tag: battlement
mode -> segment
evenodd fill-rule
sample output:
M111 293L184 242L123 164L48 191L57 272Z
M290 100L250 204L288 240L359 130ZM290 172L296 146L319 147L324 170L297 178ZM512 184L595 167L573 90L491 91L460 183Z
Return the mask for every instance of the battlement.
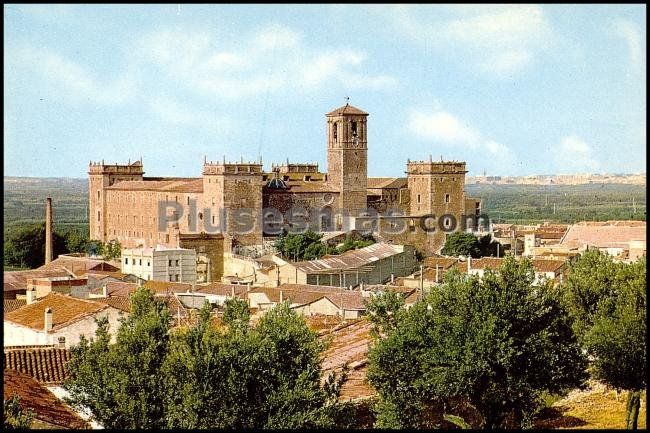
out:
M118 164L117 162L113 164L106 164L103 159L102 161L90 161L88 174L106 174L113 175L117 174L134 175L140 175L144 174L142 160L133 161L133 163L129 160L127 164Z
M461 161L445 161L433 162L430 156L428 161L411 161L410 158L407 162L407 169L406 173L411 175L418 174L463 174L467 173L466 167L466 163Z
M288 162L281 164L272 164L272 172L283 173L318 173L318 163L290 163Z
M229 162L211 162L205 161L203 167L202 175L262 175L262 162L241 162L237 163Z

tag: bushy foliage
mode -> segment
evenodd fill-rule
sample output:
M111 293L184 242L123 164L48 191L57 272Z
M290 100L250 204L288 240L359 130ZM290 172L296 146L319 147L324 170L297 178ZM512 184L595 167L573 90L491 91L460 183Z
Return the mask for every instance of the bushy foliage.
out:
M450 256L457 256L461 255L466 256L470 256L476 258L481 256L478 239L472 234L460 232L456 232L449 235L441 252L442 254Z
M583 346L592 357L592 372L594 377L617 389L630 390L627 411L627 424L629 428L636 428L639 408L639 392L647 386L646 349L646 267L645 256L632 264L614 262L611 257L597 250L589 250L571 268L564 288L565 302L574 320L574 326Z
M169 331L169 313L157 303L151 292L139 289L133 299L133 314L120 326L115 344L111 344L106 322L102 322L93 341L83 339L73 350L69 378L64 385L71 393L70 403L87 406L97 421L110 428L313 428L345 425L345 416L349 416L349 406L337 402L342 376L331 376L321 385L321 355L323 347L317 335L307 327L306 322L284 303L267 312L254 327L250 325L242 301L236 299L226 303L225 326L215 327L211 320L211 308L208 303L198 312L198 324Z
M472 427L496 428L526 426L537 409L542 393L560 393L582 384L586 378L586 360L579 347L568 317L560 302L560 295L551 284L533 285L534 275L530 262L507 258L498 272L487 271L482 279L462 275L455 270L447 274L444 283L398 316L396 326L374 344L369 353L368 381L379 391L380 400L377 406L377 426L391 428L439 428L445 420L464 418L463 408L472 407L479 414Z
M42 266L45 261L45 223L37 223L12 227L5 236L4 245L4 265L25 268L36 268ZM66 240L62 235L55 231L53 233L53 255L55 259L60 254L64 254L69 252L66 246Z
M382 335L394 329L398 321L398 316L402 313L405 302L403 295L395 291L389 290L372 296L368 301L364 301L366 308L366 312L370 321L374 324L373 333L377 336Z
M105 427L121 429L160 428L165 425L163 402L165 391L165 378L160 372L168 352L170 315L163 301L154 297L153 292L141 287L131 295L131 314L123 320L117 333L115 345L110 343L109 325L106 318L99 320L95 338L89 340L83 337L78 345L72 348L72 358L68 364L69 377L63 385L70 393L69 402L76 407L87 406L95 419Z
M20 401L20 397L14 394L7 399L3 400L4 414L4 420L3 425L5 430L25 430L31 428L34 416L32 409L24 410L21 406Z

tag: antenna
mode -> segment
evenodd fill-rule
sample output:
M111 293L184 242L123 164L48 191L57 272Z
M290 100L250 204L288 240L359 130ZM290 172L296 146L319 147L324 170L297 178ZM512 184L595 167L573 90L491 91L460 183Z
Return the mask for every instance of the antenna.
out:
M346 103L346 105L349 104L349 98L350 100L349 96L347 96L345 97Z

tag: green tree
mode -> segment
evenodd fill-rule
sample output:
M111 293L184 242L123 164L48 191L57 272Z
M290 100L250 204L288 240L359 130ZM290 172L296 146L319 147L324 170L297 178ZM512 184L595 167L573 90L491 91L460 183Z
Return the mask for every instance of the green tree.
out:
M248 304L246 301L238 298L228 298L224 304L225 309L224 310L223 320L226 325L231 326L248 326L250 316Z
M322 235L309 230L304 233L295 234L291 233L279 236L275 243L276 249L286 258L290 260L303 260L307 259L318 258L325 254L326 250L325 246L321 243Z
M574 327L584 347L592 357L592 372L594 377L617 389L629 390L626 412L626 426L631 429L636 429L640 404L640 391L646 388L646 289L646 265L645 257L631 264L617 263L609 256L596 250L589 250L571 268L565 286L565 300L574 319Z
M121 256L121 244L117 240L113 239L108 242L104 245L103 254L103 258L108 261L120 258Z
M339 389L337 378L330 378L324 386L320 386L320 359L322 347L315 333L309 329L301 318L284 303L266 313L255 328L249 325L233 327L229 326L222 330L214 329L209 322L210 313L208 308L201 309L198 327L181 331L173 336L169 356L164 368L164 376L169 378L166 399L167 426L182 428L289 428L330 427L335 426L345 405L336 403Z
M110 344L109 324L106 319L98 321L98 327L94 339L88 340L83 336L79 344L72 348L72 358L68 364L69 377L63 385L70 392L69 403L78 408L84 406L89 409L94 419L108 428L159 428L165 425L163 414L164 377L159 373L168 351L170 316L166 306L162 300L156 299L150 289L138 288L131 296L131 312L127 319L122 319L114 344Z
M33 421L34 415L33 411L29 409L25 411L21 406L20 401L20 397L14 394L7 399L3 400L4 412L4 420L3 424L5 430L11 430L18 429L22 430L26 429L30 429Z
M472 234L460 232L456 232L449 235L441 252L442 254L450 256L460 256L458 255L471 256L476 258L481 256L481 251L479 247L479 240Z
M380 400L377 406L377 426L392 428L426 428L439 427L445 419L465 418L462 401L470 404L479 415L474 423L487 429L529 426L543 392L562 393L582 384L586 378L586 362L572 330L568 316L562 307L558 291L551 284L533 285L534 275L531 263L526 260L518 262L509 256L498 272L487 271L483 278L463 276L455 270L446 275L444 283L399 316L395 328L375 342L369 353L368 381L379 391Z
M490 256L495 257L498 255L503 255L503 248L498 241L492 240L491 235L488 234L479 238L478 243L478 248L480 252L480 257Z
M405 300L401 293L391 290L372 296L369 301L365 301L367 315L374 326L373 333L377 336L382 335L394 329L397 325L398 317L402 312L405 304Z
M7 266L12 266L28 268L36 268L42 266L45 261L45 222L32 224L15 226L10 229L5 237L4 248L4 264ZM53 255L55 259L60 254L64 254L69 252L66 246L64 237L55 231L53 234Z
M76 230L69 230L65 235L65 241L66 247L70 253L86 253L89 240L87 233L82 233Z

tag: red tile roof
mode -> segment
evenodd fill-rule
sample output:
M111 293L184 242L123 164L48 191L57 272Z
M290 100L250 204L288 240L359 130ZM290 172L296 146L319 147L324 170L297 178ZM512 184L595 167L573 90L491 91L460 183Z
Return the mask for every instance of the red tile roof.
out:
M609 221L605 222L581 222L570 226L560 243L570 248L582 247L586 245L593 246L599 248L628 248L630 240L646 240L646 225L645 221Z
M3 276L4 278L3 285L4 287L5 297L10 296L14 298L15 298L15 292L23 292L27 290L27 281L34 278L66 277L72 275L68 271L61 269L34 269L36 270L16 271L5 271ZM10 295L6 292L14 292Z
M229 284L217 282L210 282L212 283L197 285L195 287L195 293L208 294L224 296L231 296L233 288L234 289L236 297L246 299L247 297L247 286L238 284Z
M51 308L53 325L52 331L58 330L84 318L93 315L109 307L105 304L76 298L59 294L55 292L51 293L31 304L24 306L5 315L4 320L40 331L44 331L44 312L47 307Z
M322 335L321 339L328 345L323 355L322 367L324 379L330 372L338 372L346 362L350 368L347 379L341 387L341 401L352 400L373 396L377 393L366 380L367 362L367 357L370 341L371 343L370 331L373 327L367 319L361 319Z
M402 246L380 242L366 247L355 250L351 250L339 255L329 256L316 260L296 262L291 265L297 268L301 271L309 274L323 272L330 272L334 270L355 269L372 263L381 259L396 255L404 251Z
M313 303L324 297L328 299L338 308L349 310L365 310L364 299L360 291L356 290L352 291L335 287L300 284L283 284L275 288L257 288L251 289L251 293L265 293L270 301L276 303L280 303L280 290L283 295L283 300L290 300L292 304L305 305Z
M50 385L61 384L67 376L65 365L71 358L71 352L63 348L49 347L9 348L5 347L4 353L5 367L29 375L41 383Z
M26 300L22 299L23 300L13 299L4 299L4 314L6 314L21 307L26 305Z
M326 116L330 116L351 115L367 115L369 114L353 106L348 103L344 106L338 108L326 114Z
M89 424L81 418L68 406L60 400L44 386L31 377L23 373L10 369L4 369L3 373L3 387L4 401L15 395L19 396L21 407L25 410L30 409L35 413L34 418L38 420L60 428L85 429L90 429Z

